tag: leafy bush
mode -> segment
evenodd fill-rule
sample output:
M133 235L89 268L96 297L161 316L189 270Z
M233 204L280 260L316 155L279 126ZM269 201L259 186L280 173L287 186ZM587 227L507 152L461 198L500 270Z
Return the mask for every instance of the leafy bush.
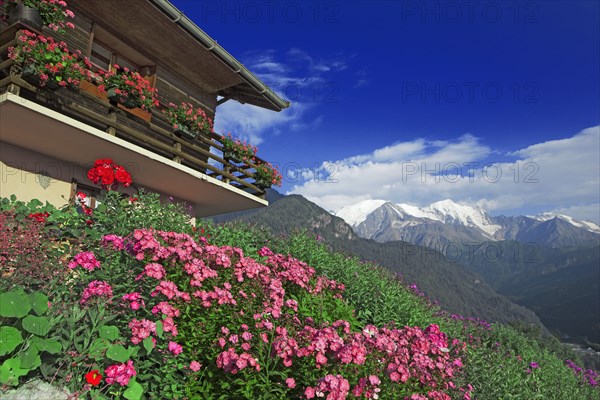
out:
M58 354L63 347L55 337L48 337L54 325L58 318L49 318L45 315L49 307L48 297L39 292L33 292L28 295L21 289L14 289L8 292L0 292L0 319L1 323L0 330L0 357L5 359L0 367L0 384L15 386L19 385L19 378L27 375L42 365L42 356L44 363L51 364L56 357L48 356Z

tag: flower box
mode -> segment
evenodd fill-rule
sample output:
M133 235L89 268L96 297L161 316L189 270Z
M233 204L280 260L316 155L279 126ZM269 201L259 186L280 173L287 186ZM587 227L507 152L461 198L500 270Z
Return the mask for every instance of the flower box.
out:
M210 137L210 135L213 131L213 123L212 119L208 118L204 110L187 102L183 102L178 105L171 103L162 112L173 128L176 136L191 140L196 139L201 134Z
M257 179L254 183L254 185L263 190L268 188L272 187L272 182L261 178L257 178Z
M239 139L235 139L229 134L221 137L221 141L223 148L223 158L239 163L249 161L253 159L257 152L257 148L245 142L240 141Z
M135 96L129 95L123 95L119 93L117 88L113 87L107 89L107 97L109 101L113 104L122 104L125 108L130 109L138 108L141 106L141 102Z
M21 77L33 85L47 89L54 90L61 86L75 89L85 75L85 70L87 66L87 59L81 57L81 53L77 51L73 53L69 52L67 45L63 42L58 42L54 38L22 29L19 34L17 45L8 47L8 57L18 65L22 65Z
M237 153L231 150L224 150L223 153L223 157L225 160L232 161L237 163L241 163L242 162L241 158L237 155Z
M67 8L66 2L61 0L2 0L0 5L5 4L6 9L8 16L8 24L21 23L41 32L42 26L46 26L52 30L61 33L65 33L65 28L74 29L74 25L71 21L75 16L73 12Z
M174 134L179 137L189 140L193 140L197 138L198 136L198 132L187 127L183 126L180 126L176 129L174 129Z
M273 185L281 186L282 176L277 167L276 167L269 163L262 162L258 164L255 168L254 176L255 182L255 186L264 189L271 187Z
M42 29L43 21L40 12L37 8L27 6L22 3L13 3L8 6L8 23L11 24L17 23L21 23L25 24L38 31Z
M87 93L104 101L109 102L108 98L108 94L99 90L98 86L86 80L82 80L79 89L83 92ZM138 108L129 109L124 106L120 104L116 104L117 107L149 123L151 119L151 113Z
M34 65L30 64L26 64L23 68L21 74L22 79L31 84L37 87L41 87L52 91L56 90L61 87L59 83L53 76L49 76L47 80L43 81L40 77L36 70Z

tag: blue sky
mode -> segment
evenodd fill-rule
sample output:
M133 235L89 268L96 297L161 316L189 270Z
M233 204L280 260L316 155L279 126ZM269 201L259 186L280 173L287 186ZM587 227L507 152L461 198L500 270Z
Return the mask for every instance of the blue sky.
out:
M345 1L193 1L177 0L173 3L273 89L292 102L290 109L277 113L228 101L217 110L216 130L229 131L258 145L260 156L279 165L285 175L281 192L301 194L330 211L371 197L422 206L446 198L482 206L495 215L533 214L554 211L599 223L600 161L600 2L592 1Z

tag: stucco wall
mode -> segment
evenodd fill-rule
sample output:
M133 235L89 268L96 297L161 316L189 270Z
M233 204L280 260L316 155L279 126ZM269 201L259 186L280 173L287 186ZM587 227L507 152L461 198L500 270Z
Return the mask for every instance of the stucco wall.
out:
M47 201L58 207L65 205L69 199L72 179L76 179L82 182L85 175L83 168L11 145L6 143L2 143L0 153L0 196L9 197L14 194L18 200L27 201L37 198L43 202Z

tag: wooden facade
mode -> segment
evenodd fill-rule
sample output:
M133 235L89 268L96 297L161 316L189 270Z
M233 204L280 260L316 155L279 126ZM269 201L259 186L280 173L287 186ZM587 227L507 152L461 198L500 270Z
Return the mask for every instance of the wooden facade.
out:
M60 34L44 27L41 32L67 44L70 51L79 51L91 60L96 69L117 63L139 71L157 90L161 108L171 103L188 102L204 110L207 116L214 120L219 97L225 97L278 111L282 109L272 102L273 95L265 96L264 91L257 90L235 70L214 54L212 49L201 46L193 35L178 26L150 1L142 0L123 1L119 0L71 0L68 7L75 12L74 28ZM259 160L237 163L222 157L221 136L214 133L209 137L201 136L190 141L176 136L161 111L146 112L140 109L130 110L110 103L93 83L85 81L77 88L60 88L53 91L37 87L22 79L20 66L7 57L8 48L14 45L21 29L34 30L24 21L1 21L0 26L0 93L9 92L135 145L259 198L264 198L264 190L255 185L253 172Z

